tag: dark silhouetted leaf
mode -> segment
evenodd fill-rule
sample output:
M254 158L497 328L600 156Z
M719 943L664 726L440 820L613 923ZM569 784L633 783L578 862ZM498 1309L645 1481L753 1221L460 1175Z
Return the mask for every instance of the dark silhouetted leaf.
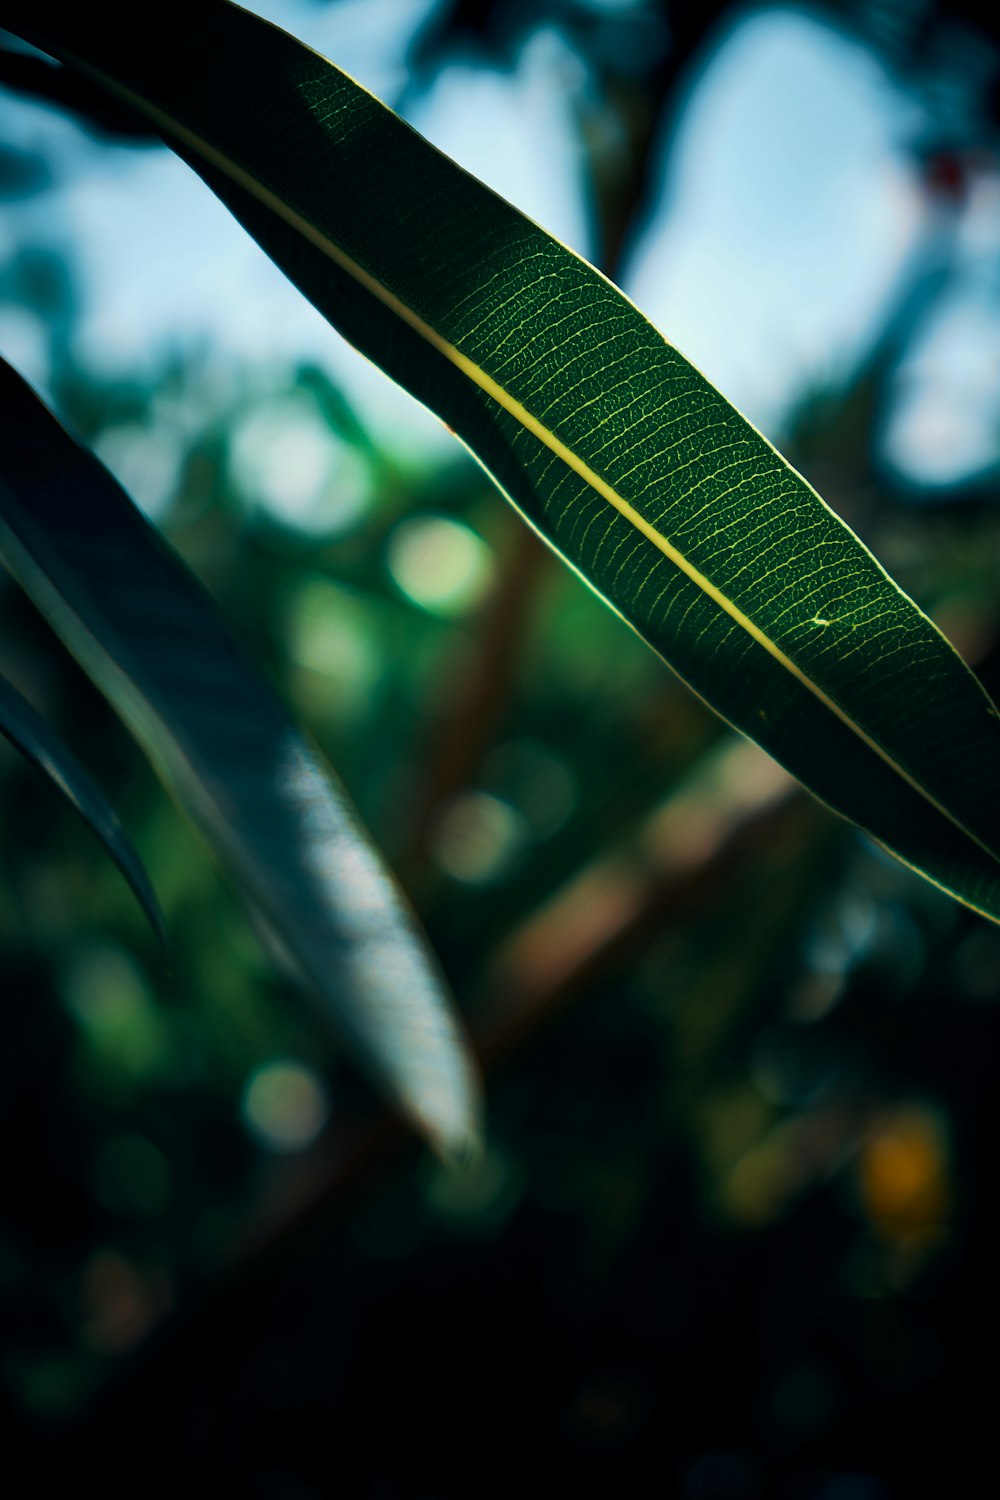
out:
M27 701L6 681L0 677L0 732L34 764L47 775L100 838L135 894L160 940L166 949L166 935L161 911L146 871L120 821L101 790L72 753Z
M0 494L0 556L143 744L175 794L273 927L369 1069L440 1150L461 1150L475 1135L479 1099L475 1073L429 955L401 896L329 770L290 720L278 700L230 642L212 602L107 472L67 434L10 367L0 363L0 399L6 426Z

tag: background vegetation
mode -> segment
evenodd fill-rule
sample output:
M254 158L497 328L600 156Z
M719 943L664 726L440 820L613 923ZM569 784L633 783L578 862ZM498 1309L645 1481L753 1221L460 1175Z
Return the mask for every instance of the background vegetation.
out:
M9 213L0 248L0 327L16 357L163 526L336 765L416 904L475 1035L489 1076L489 1148L474 1172L454 1175L401 1137L279 969L109 710L9 582L0 591L0 667L61 731L115 798L152 873L172 934L169 972L128 891L98 845L28 767L0 746L0 906L6 1034L0 1065L5 1164L0 1249L7 1452L28 1451L44 1475L87 1465L114 1489L200 1483L251 1495L460 1496L542 1488L633 1494L652 1471L665 1494L859 1500L908 1493L930 1473L957 1488L987 1444L994 1391L968 1352L991 1347L997 1313L989 1212L995 1159L1000 938L761 767L503 507L473 463L421 435L391 439L350 384L312 357L245 360L183 337L140 358L94 358L85 242L42 230L44 205L79 181L109 122L36 129L8 61L0 183ZM768 430L967 654L994 695L999 689L996 484L1000 375L987 341L998 315L997 41L961 7L886 2L779 13L872 67L900 110L892 148L910 197L905 253L850 356L821 350ZM563 48L547 85L572 103L593 255L620 277L671 193L670 153L727 47L765 14L752 7L454 1L410 20L403 111L474 60L480 82L517 75L541 34ZM828 225L816 275L849 250L853 226ZM750 383L776 380L768 346L742 351Z

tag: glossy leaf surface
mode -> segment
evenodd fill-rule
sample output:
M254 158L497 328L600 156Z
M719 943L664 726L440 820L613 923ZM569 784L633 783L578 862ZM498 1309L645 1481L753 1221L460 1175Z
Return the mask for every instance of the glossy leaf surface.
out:
M166 937L162 914L147 873L119 818L99 787L75 756L35 710L8 682L0 677L0 731L20 752L49 778L101 840L136 896L161 942L166 948Z
M762 745L825 801L929 878L986 914L1000 919L1000 723L993 705L949 644L850 531L770 445L604 277L431 147L349 77L289 36L223 0L157 7L122 23L110 7L41 2L23 8L20 29L144 116L195 167L283 269L353 343L453 427L528 520L715 710Z
M362 1060L415 1122L443 1150L460 1150L476 1134L478 1091L475 1073L422 939L392 880L331 773L293 724L277 698L231 643L209 598L100 464L76 444L11 368L0 361L0 401L7 425L0 482L0 556L140 740L174 793L269 922Z

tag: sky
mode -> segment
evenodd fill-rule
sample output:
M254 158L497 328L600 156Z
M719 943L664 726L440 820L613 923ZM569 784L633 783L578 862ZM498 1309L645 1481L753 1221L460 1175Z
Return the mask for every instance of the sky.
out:
M868 51L810 15L778 7L736 26L688 89L671 152L660 164L659 208L624 268L623 287L659 328L757 425L776 439L796 398L846 376L905 277L925 209L901 144L918 125L914 107ZM6 206L0 229L0 255L18 243L72 244L84 287L78 351L94 368L116 371L154 366L166 351L211 349L257 365L313 360L338 379L381 440L430 455L451 442L437 423L344 345L190 171L168 152L99 145L40 107L8 99L0 105L0 137L48 151L63 166L47 194ZM406 106L409 120L440 147L584 255L594 251L574 112L587 88L586 69L559 32L539 29L527 42L515 71L498 73L469 62L450 65L430 90ZM305 0L256 0L256 9L309 42L390 102L403 94L406 47L426 13L425 0L348 0L322 7ZM28 377L46 385L44 341L23 314L0 307L0 344ZM985 414L926 446L925 460L947 478L982 451ZM911 388L909 426L889 437L902 468L920 448L927 380ZM977 335L965 308L965 344ZM933 336L949 347L947 322Z

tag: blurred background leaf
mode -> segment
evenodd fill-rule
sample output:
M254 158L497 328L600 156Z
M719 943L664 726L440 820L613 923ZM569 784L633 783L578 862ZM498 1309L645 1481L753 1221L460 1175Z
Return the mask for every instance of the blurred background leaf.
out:
M0 558L143 746L165 783L267 924L278 945L387 1094L442 1154L463 1154L478 1136L478 1084L434 964L391 875L361 827L333 773L302 736L262 677L240 657L211 601L113 478L63 427L11 367L0 361L0 400L10 425L0 486ZM11 724L18 742L58 776L55 747L26 704ZM141 865L134 869L119 834L113 846L135 889L143 890ZM106 844L114 830L99 805L96 812Z
M135 894L166 950L166 935L161 914L148 876L117 816L100 789L69 749L52 732L23 696L7 682L0 678L0 732L62 792L102 841Z

